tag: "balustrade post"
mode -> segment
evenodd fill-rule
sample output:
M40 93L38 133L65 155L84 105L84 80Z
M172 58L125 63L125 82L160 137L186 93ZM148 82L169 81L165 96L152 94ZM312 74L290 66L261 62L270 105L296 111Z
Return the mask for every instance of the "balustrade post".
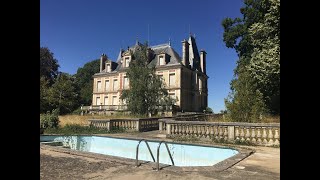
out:
M159 131L162 132L162 130L163 122L161 121L159 121Z
M189 125L187 123L186 126L186 137L189 137L190 135L189 129Z
M268 145L272 146L274 144L273 139L273 134L271 126L270 128L267 129L269 129L268 136L269 142L268 140Z
M186 128L184 124L180 126L182 126L181 130L182 128L182 135L185 136L186 134Z
M208 125L205 126L206 130L206 138L208 138L209 140L210 136L210 126Z
M259 126L257 129L257 143L260 144L262 143L261 136L261 129Z
M171 134L171 124L168 124L167 122L166 127L166 134L169 135Z
M279 141L279 136L278 129L275 129L275 135L274 136L275 140L274 145L279 145L280 144Z
M263 140L263 144L267 144L267 137L266 128L264 127L262 127L263 131L263 136L262 134Z
M217 141L219 138L219 126L217 125L218 126L214 126L214 137Z
M246 141L249 141L250 143L250 128L248 126L246 129Z
M219 130L219 139L222 139L223 137L223 132L224 134L223 130L223 126L218 126Z
M234 126L228 126L228 140L230 141L234 141Z
M240 137L239 130L239 125L238 127L237 125L235 134L236 140L240 140L239 135Z
M138 131L139 133L140 129L140 120L138 120L140 119L136 120L136 131Z
M244 141L245 140L244 137L244 127L241 127L240 131L241 129L240 137L241 135L241 139L239 140ZM240 126L239 127L240 129Z
M224 140L227 141L228 137L228 130L227 132L228 128L225 126L223 127L224 131Z
M255 127L252 127L251 130L251 135L252 141L251 139L252 143L256 144L254 143L256 143L255 132Z

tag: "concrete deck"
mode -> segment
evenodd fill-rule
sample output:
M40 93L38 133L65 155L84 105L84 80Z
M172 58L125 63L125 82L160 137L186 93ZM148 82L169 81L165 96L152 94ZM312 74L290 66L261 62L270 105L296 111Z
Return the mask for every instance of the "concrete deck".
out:
M140 167L136 168L132 163L123 161L115 161L108 159L96 157L89 157L81 156L55 151L49 148L40 147L40 175L41 179L110 179L114 180L123 179L137 180L140 179L148 179L152 180L159 179L208 179L280 179L280 148L260 147L248 146L252 149L255 149L255 153L226 170L219 172L201 171L201 167L197 172L173 171L165 168L159 171L153 170L151 164L142 164ZM152 132L134 133L108 134L108 136L153 139L164 139L166 137L156 131L150 131Z

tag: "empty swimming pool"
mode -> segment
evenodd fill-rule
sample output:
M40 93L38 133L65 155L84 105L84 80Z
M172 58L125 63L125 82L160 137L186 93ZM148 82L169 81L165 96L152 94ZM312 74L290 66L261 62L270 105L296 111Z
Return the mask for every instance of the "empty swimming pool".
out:
M139 140L97 136L54 136L44 135L40 137L40 142L61 141L65 146L69 146L71 149L76 150L97 153L106 155L122 157L132 159L136 159L136 148L138 144ZM171 143L167 143L169 149L173 159L175 166L211 166L216 164L222 161L239 153L237 150L224 148L220 148L208 146L193 145L185 144ZM152 161L153 160L147 147L146 143L142 142L141 141L139 149L139 160ZM159 157L160 163L165 164L171 165L172 164L168 153L166 147L163 143L160 148ZM155 159L157 155L157 149L160 142L156 141L151 141L147 140L153 155Z

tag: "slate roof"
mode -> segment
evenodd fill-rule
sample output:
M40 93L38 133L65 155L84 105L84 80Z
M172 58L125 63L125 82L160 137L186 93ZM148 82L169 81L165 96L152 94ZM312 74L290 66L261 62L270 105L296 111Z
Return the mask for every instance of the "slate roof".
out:
M182 64L182 60L178 53L171 47L169 43L165 43L167 44L162 44L149 47L153 50L154 54L154 55L152 59L148 65L149 67L157 64L159 54L165 53L169 59L167 65ZM189 40L188 38L189 48L189 61L191 65L192 69L198 69L200 58L197 46L194 37L190 35ZM127 48L129 49L126 50L120 49L116 62L117 63L117 67L112 71L109 73L115 73L122 69L123 69L121 62L121 58L123 54L124 53L130 51L133 53L137 50L136 49L144 45L139 42L135 42L137 43L133 46ZM105 74L105 72L100 72L95 74L101 74Z

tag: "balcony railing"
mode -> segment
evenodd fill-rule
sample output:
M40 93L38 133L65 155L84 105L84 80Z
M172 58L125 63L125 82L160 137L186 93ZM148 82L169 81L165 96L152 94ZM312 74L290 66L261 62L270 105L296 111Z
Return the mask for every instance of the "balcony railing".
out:
M106 111L104 110L111 111L126 111L127 109L127 105L94 105L90 106L81 106L81 110L86 111ZM157 107L157 110L160 111L168 111L172 110L172 106L168 106L164 107L162 106Z
M111 111L122 111L127 110L127 106L125 105L94 105L90 106L83 106L82 105L81 110L85 110L83 111L87 110L100 111L100 110L102 111L106 110Z

